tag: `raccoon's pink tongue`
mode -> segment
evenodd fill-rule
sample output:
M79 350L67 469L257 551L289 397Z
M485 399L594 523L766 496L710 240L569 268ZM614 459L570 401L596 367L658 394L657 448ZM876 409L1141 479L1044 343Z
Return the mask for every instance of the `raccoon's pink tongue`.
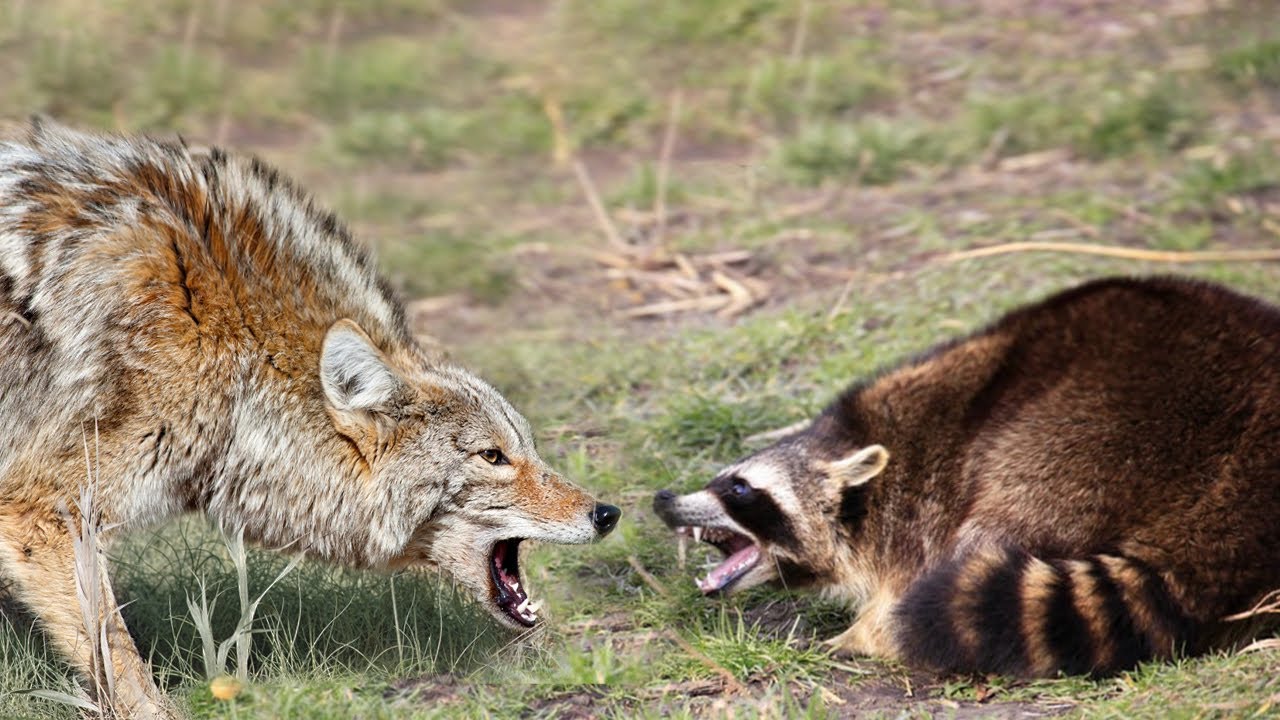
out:
M759 561L759 546L751 544L733 553L708 573L706 577L697 581L698 588L705 594L720 591L739 578Z

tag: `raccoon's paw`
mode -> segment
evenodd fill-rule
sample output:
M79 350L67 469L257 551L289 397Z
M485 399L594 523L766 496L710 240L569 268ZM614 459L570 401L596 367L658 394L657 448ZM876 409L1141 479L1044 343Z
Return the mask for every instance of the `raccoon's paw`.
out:
M823 642L831 649L831 654L837 658L848 659L862 657L892 658L895 654L894 649L887 640L887 635L866 618L860 618L846 631Z
M855 635L855 627L851 627L841 634L823 641L823 645L828 647L832 656L842 659L850 659L860 656L864 656L870 654L863 650Z

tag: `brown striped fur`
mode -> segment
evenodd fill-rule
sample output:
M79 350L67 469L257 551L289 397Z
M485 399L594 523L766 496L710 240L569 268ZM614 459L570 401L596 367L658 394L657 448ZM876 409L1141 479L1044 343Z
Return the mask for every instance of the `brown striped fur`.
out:
M342 225L281 176L256 160L147 139L89 135L37 121L25 141L0 145L0 560L0 571L40 619L51 640L82 670L89 666L72 573L71 541L66 520L87 477L86 444L92 460L97 521L118 533L196 510L266 546L295 549L356 567L435 566L457 578L502 621L513 624L495 601L490 556L496 542L517 537L582 543L598 537L595 502L539 459L528 424L491 386L418 346L395 297ZM115 612L111 612L114 667L125 716L163 715L168 711ZM483 459L489 449L501 451L501 463Z
M706 490L684 496L660 492L654 507L668 524L730 527L760 544L765 559L727 591L771 580L793 587L811 586L848 600L859 616L834 643L845 651L893 657L932 669L1044 676L1061 672L1104 675L1132 667L1140 661L1221 647L1253 629L1222 619L1249 608L1280 581L1280 309L1212 284L1177 278L1119 279L1095 281L1013 312L969 338L947 343L844 392L806 428L724 469ZM749 503L722 491L730 482L754 484ZM847 475L848 457L865 470Z

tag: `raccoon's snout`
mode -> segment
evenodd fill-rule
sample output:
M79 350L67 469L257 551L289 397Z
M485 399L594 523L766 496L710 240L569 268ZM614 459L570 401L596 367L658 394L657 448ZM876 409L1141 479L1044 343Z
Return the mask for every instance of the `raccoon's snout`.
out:
M670 527L674 527L678 524L671 516L671 507L678 496L672 490L664 489L655 494L652 506L654 513Z

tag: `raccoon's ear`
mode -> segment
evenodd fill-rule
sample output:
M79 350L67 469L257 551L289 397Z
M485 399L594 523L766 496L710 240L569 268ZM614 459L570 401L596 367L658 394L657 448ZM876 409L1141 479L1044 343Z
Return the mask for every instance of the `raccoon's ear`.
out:
M354 321L344 319L334 323L327 332L322 345L320 363L321 382L326 400L333 411L339 415L356 415L390 409L403 387L403 381L371 339Z
M848 488L864 484L882 472L889 460L889 452L882 446L877 444L864 447L842 459L827 463L825 469L828 475L827 484L832 491L839 492Z

